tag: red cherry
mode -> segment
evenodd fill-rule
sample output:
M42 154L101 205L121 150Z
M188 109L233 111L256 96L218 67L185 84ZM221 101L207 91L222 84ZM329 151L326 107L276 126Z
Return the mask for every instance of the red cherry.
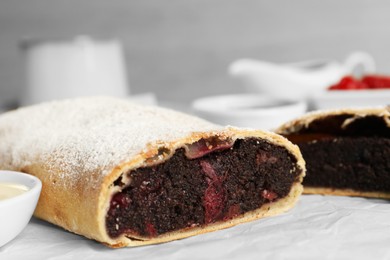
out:
M368 88L367 84L359 80L358 80L351 76L345 76L336 84L329 87L328 89L331 90L351 90L366 89Z
M204 160L199 162L203 172L206 176L207 185L204 196L203 203L205 210L205 222L208 223L215 222L220 217L225 205L226 197L225 191L223 187L223 177L218 176L215 170L211 164Z
M117 207L115 206L124 207L128 207L132 201L126 194L122 193L118 193L116 194L115 194L111 201L111 207Z
M371 89L386 89L390 88L390 78L389 76L377 75L367 75L362 78L362 82L363 82Z
M154 237L157 235L157 231L155 227L152 223L148 222L145 223L146 228L146 232L147 232L149 236Z
M267 190L266 189L261 192L262 197L266 199L267 200L272 201L276 199L277 197L278 199L278 195L274 192L269 190Z

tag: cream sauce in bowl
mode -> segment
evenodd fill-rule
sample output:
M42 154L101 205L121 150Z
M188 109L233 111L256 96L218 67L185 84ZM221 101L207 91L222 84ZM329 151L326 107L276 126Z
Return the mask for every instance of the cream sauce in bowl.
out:
M0 182L0 201L3 200L17 196L24 193L30 189L27 186L10 182Z
M42 184L40 180L34 176L25 173L14 171L0 170L0 244L0 248L16 237L27 225L32 216L37 204L41 190Z

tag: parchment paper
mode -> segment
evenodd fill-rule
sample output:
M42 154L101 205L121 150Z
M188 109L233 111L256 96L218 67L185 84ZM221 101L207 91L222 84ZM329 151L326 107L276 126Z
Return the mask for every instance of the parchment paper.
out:
M25 259L89 259L93 260L106 259L216 259L363 259L390 259L390 202L385 200L379 200L360 198L311 195L303 195L295 208L284 214L244 224L228 229L164 244L134 248L110 249L96 242L68 232L40 220L33 218L23 232L14 240L0 249L0 260Z

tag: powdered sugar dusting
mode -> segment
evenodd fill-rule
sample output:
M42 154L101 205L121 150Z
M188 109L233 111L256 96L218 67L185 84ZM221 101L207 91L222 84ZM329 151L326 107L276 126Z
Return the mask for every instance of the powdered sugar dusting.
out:
M121 99L101 97L94 97L52 102L21 109L0 116L0 166L4 169L22 170L32 166L36 163L44 164L49 171L55 169L57 179L69 174L75 186L82 173L97 173L102 177L118 164L131 158L143 150L148 143L156 141L170 141L185 137L193 132L216 130L220 127L194 117L166 109L136 105ZM95 176L90 175L92 183Z

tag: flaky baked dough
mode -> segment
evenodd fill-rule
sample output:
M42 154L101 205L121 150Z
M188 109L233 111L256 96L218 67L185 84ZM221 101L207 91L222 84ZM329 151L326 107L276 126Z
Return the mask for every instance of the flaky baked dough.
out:
M386 123L389 128L390 126L390 106L385 107L367 108L350 108L330 110L321 110L308 113L300 117L285 123L276 129L275 132L279 134L285 135L294 133L298 133L311 126L310 125L314 122L322 119L336 116L341 115L350 115L344 122L341 127L347 127L350 123L359 118L370 116L375 116L383 119Z
M35 216L60 226L70 231L98 241L112 247L136 246L166 242L229 227L266 216L271 216L285 211L293 207L303 189L301 184L305 171L305 163L298 148L283 137L273 133L256 130L217 126L201 119L165 109L135 105L125 100L101 97L51 102L20 109L3 114L0 119L0 168L5 169L22 171L36 176L41 179L43 186ZM202 138L216 137L234 139L252 137L262 138L275 145L284 147L297 159L297 167L302 171L298 181L294 183L288 196L279 200L225 222L220 222L201 227L171 232L152 239L127 237L123 235L114 239L107 235L105 220L112 194L118 191L119 187L112 185L122 174L134 169L162 162L168 159L176 149L195 142ZM162 147L170 153L160 153ZM123 177L123 182L130 181Z
M340 127L345 128L355 120L369 116L373 116L384 119L383 120L390 129L390 106L385 107L367 108L351 108L332 110L315 111L281 125L275 132L282 135L297 134L304 131L317 121L328 118L341 115L347 115ZM305 185L303 193L308 194L336 195L341 196L354 196L374 198L379 198L390 199L390 192L368 192L349 189L342 189L322 187L314 187Z
M313 194L328 195L343 196L362 197L371 198L390 199L390 193L378 192L371 192L359 191L351 189L339 189L333 188L313 187L309 187L305 186L304 189L304 193L307 194Z

